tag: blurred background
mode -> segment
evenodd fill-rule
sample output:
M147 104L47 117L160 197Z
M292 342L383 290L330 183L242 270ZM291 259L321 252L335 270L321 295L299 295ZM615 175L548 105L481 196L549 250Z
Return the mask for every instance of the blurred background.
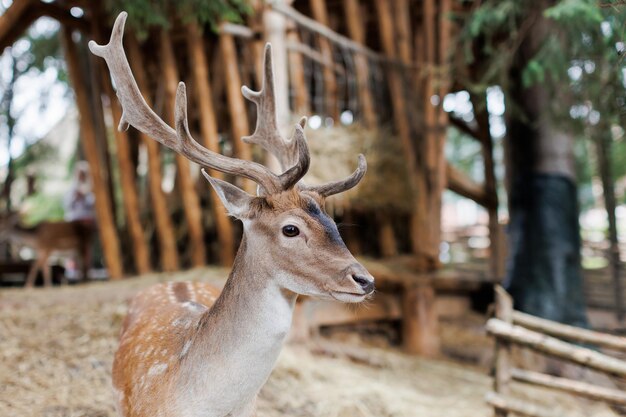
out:
M596 331L591 339L568 338L601 351L601 340L614 340L612 361L623 357L626 301L626 5L622 0L276 0L103 0L0 0L0 351L0 410L4 416L114 416L109 367L127 297L153 282L194 278L223 285L241 237L241 225L227 217L197 167L133 128L118 132L121 110L105 62L87 51L88 40L106 43L118 12L128 11L124 45L136 80L150 107L172 126L177 82L187 83L190 129L203 145L222 154L278 166L264 151L239 139L254 132L256 108L240 94L242 84L260 90L263 46L270 41L274 52L279 127L288 135L301 116L308 116L306 132L313 159L306 182L323 183L352 173L358 152L367 155L368 173L359 187L326 202L348 247L377 279L377 296L358 308L306 299L299 300L292 340L260 399L261 415L354 416L474 416L515 411L514 402L502 403L510 390L509 361L494 363L510 340L487 326L498 341L488 337L485 323L490 316L518 326L517 313ZM557 404L556 415L614 415L623 411L626 399L596 403L553 392L541 393L524 383L512 388L522 403ZM560 363L512 350L513 363L555 376L581 379L620 392L626 373L613 370L606 375ZM502 312L508 296L503 291L494 311L494 286L502 286L513 298L513 319ZM342 390L356 381L361 385L348 396ZM495 396L484 402L496 375ZM227 180L249 189L249 184L234 177ZM48 287L24 292L20 287Z

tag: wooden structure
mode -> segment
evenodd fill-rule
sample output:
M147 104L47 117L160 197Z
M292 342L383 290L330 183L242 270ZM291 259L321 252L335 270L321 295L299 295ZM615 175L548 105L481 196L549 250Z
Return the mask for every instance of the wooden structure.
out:
M486 398L487 402L494 407L497 416L506 416L513 413L534 417L546 417L554 415L549 410L512 398L510 386L513 381L570 393L575 395L616 405L626 406L626 393L619 389L597 386L592 384L514 367L511 356L511 349L513 345L525 347L537 352L617 377L626 378L626 361L602 353L600 349L607 349L614 352L626 352L626 338L561 324L513 310L512 298L499 285L496 289L496 318L489 319L486 330L496 338L496 346L494 391L489 393ZM580 343L589 345L599 350L579 346L572 343Z
M441 278L439 257L442 192L447 188L488 208L492 242L499 234L491 138L485 106L479 107L476 128L443 112L443 96L464 87L449 82L450 44L456 30L450 16L458 5L450 0L367 0L296 0L290 5L285 2L259 3L255 14L247 19L246 26L223 23L217 34L191 23L172 22L171 29L154 31L142 44L129 32L127 47L140 90L165 120L171 121L176 84L181 79L190 84L190 129L199 131L209 149L243 159L264 158L239 139L251 132L250 108L239 91L243 82L259 90L262 41L273 41L278 82L279 123L287 125L292 110L321 116L328 123L339 124L340 115L348 110L367 130L390 128L399 142L413 195L407 227L393 226L394 213L369 213L365 218L378 239L364 239L357 229L349 229L345 236L348 246L356 253L362 241L378 242L367 254L386 258L409 253L412 259L404 278L395 277L402 287L400 304L391 314L404 316L406 343L410 351L437 354L436 316L433 301ZM131 265L139 274L154 269L170 270L212 262L230 265L234 255L236 228L198 177L198 168L177 157L175 167L170 163L172 155L135 131L115 134L115 157L104 130L113 132L122 115L103 65L85 54L83 43L90 39L101 41L110 28L100 2L23 0L14 2L0 18L0 50L11 45L38 16L50 16L61 23L69 71L80 113L83 151L94 176L98 222L107 268L113 280L125 275L123 265ZM475 184L444 159L446 129L451 124L482 143L486 183ZM174 170L176 184L171 194L162 190L163 178ZM361 214L349 208L342 213L342 221L353 224ZM147 174L137 175L138 154L147 155ZM494 260L489 279L501 278ZM116 202L111 190L120 186L122 201ZM74 7L82 8L82 17L76 18L69 11ZM119 171L119 185L111 173L114 165ZM479 102L486 97L472 97ZM249 183L242 184L253 192Z

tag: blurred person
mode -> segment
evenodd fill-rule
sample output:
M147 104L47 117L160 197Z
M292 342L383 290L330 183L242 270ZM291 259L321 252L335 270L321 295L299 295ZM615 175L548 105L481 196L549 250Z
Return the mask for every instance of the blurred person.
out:
M85 161L80 161L76 163L74 171L74 178L72 186L64 198L65 220L69 222L74 222L81 231L86 234L91 234L95 226L95 199L92 188L88 163ZM89 238L86 244L90 246L83 249L84 258L81 260L86 264L82 266L83 275L81 279L86 280L91 261L91 257L93 241ZM66 261L65 266L66 270L65 275L67 279L79 279L78 266L75 258L71 258Z

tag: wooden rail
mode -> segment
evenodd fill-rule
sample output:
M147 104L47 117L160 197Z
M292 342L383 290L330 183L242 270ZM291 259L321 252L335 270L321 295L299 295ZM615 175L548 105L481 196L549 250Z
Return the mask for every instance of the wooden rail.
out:
M505 417L512 413L533 417L546 417L554 415L551 411L510 397L510 381L548 388L615 405L626 406L626 393L620 390L554 376L538 372L516 368L511 365L510 350L513 344L531 349L538 352L605 373L611 376L626 377L626 362L589 348L578 346L558 339L564 339L625 352L626 338L606 334L599 332L558 323L513 310L512 300L505 290L498 286L496 290L496 317L489 320L486 327L488 332L496 337L495 376L494 391L487 394L486 402L494 407L496 417Z

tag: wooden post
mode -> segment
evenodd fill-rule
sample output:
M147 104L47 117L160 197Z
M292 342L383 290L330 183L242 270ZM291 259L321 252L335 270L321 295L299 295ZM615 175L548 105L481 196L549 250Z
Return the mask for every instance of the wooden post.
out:
M429 106L434 113L431 135L431 143L428 166L431 170L430 180L431 187L429 212L430 216L430 246L432 250L431 255L435 265L439 266L439 249L441 242L441 214L443 193L446 187L446 162L444 150L447 133L448 116L443 110L443 101L448 89L447 77L443 73L447 68L447 61L449 50L450 26L449 16L450 6L450 0L424 0L424 18L428 20L426 10L434 9L435 4L439 4L438 17L432 22L437 22L438 32L427 33L427 50L434 47L438 40L438 52L428 56L429 62L436 63L439 70L435 85L429 83L439 98L436 106ZM425 98L430 102L431 94ZM431 81L435 75L431 73Z
M148 158L148 183L159 243L161 266L164 271L176 271L179 267L179 261L174 230L168 209L165 195L162 188L162 178L159 147L157 142L143 133L139 132L142 143L146 146ZM149 106L151 102L147 89L147 82L139 46L134 36L129 36L127 42L128 46L129 60L137 84Z
M378 232L380 244L381 254L384 257L390 257L398 255L398 249L392 222L392 216L388 213L382 211L377 213L378 226L379 228Z
M309 93L306 83L304 67L302 56L298 51L289 51L288 54L290 80L294 90L294 109L297 114L307 114L311 112ZM300 43L300 37L295 24L291 23L287 30L287 41L290 43Z
M323 75L325 95L326 114L331 117L337 122L339 119L338 94L337 80L335 76L334 69L332 47L328 39L322 36L318 36L320 50L326 62L332 63L323 67ZM309 0L313 18L324 26L329 26L326 2L325 0Z
M176 157L177 167L177 178L189 232L191 257L192 264L196 267L205 266L205 247L203 233L200 202L195 190L193 180L191 176L189 160L177 153ZM170 37L166 30L162 30L160 40L161 59L163 64L163 75L165 87L165 100L164 119L170 126L174 126L174 109L179 78Z
M289 125L290 116L289 93L289 77L287 57L286 32L287 27L286 18L281 14L267 7L263 13L263 24L264 34L266 41L272 44L272 59L274 70L274 76L276 103L276 115L277 125L280 130L288 136L288 131L292 128ZM277 159L268 152L266 155L266 165L275 172L281 172L280 165Z
M89 98L86 93L87 87L83 72L80 67L77 48L72 39L72 30L64 26L62 33L69 75L73 85L77 107L80 113L81 142L88 164L89 162L95 197L95 206L98 223L98 228L103 249L106 266L111 279L116 280L121 278L123 274L122 262L119 245L119 241L115 224L110 207L111 203L105 182L101 172L101 164L99 159L93 120L89 110L90 106Z
M141 215L137 197L137 190L133 164L130 153L129 140L127 132L118 130L117 126L121 118L122 111L116 97L109 77L105 74L103 82L104 92L109 98L113 122L113 130L116 142L117 152L120 174L120 180L127 223L130 234L133 244L133 259L136 269L139 274L146 274L151 270L149 253L145 239L144 229L141 223Z
M187 38L187 43L195 89L195 100L198 106L200 116L199 118L201 134L204 140L204 145L213 152L220 153L217 124L212 101L212 94L209 79L208 65L204 51L204 43L202 35L196 23L191 23L186 26ZM216 228L219 242L220 258L220 263L225 266L230 266L234 260L234 243L232 225L220 202L212 195L212 210L216 223ZM223 173L209 168L208 174L219 179L223 179Z
M425 188L420 183L420 178L416 163L416 154L411 135L411 131L407 115L407 105L404 94L403 75L394 67L389 69L388 81L392 101L394 124L397 130L404 151L411 188L416 194L416 200L412 215L411 236L411 243L414 254L421 257L427 250L424 243L425 228L424 224L428 224L426 207L423 201L424 193L419 191ZM394 39L394 24L389 2L382 0L375 0L381 38L385 55L391 59L397 59L397 54ZM426 269L425 261L417 259L421 269ZM410 57L402 56L403 63L410 64Z
M431 282L421 282L417 283L407 283L402 294L402 303L403 317L402 324L403 344L406 351L410 353L417 354L428 357L434 357L438 355L440 351L440 345L438 321L435 302L436 301L435 292Z
M486 198L485 202L489 217L490 255L490 274L492 279L500 281L503 277L502 265L501 260L502 256L500 242L501 234L498 218L498 204L497 187L493 155L493 140L490 133L489 112L488 114L486 99L486 93L478 95L472 94L470 98L473 106L478 127L477 135L481 143L481 147L484 164L485 182L484 186L485 190Z
M234 38L231 34L221 33L219 36L219 45L223 62L226 92L228 106L231 123L231 138L235 156L240 159L251 160L251 147L240 139L249 134L249 122L246 108L241 91L242 86ZM256 185L250 180L244 179L242 184L244 189L249 193L256 194Z
M370 88L369 75L369 66L367 58L362 54L358 53L354 53L354 62L357 81L359 98L363 115L364 124L366 128L372 129L377 127L377 120ZM358 43L365 44L365 34L359 0L344 0L344 6L349 37Z
M509 341L501 339L496 339L494 391L498 394L506 397L509 393L509 388L511 377L511 345ZM500 286L496 284L495 291L495 314L497 318L507 323L512 323L513 319L513 301L509 294ZM509 414L505 409L496 407L495 411L496 417L505 417Z
M362 108L364 124L367 129L377 129L377 119L373 107L373 103L369 80L369 66L366 57L358 53L353 53L358 89L357 89ZM344 0L344 6L349 35L351 39L362 44L366 43L363 24L361 17L360 8L358 0ZM393 256L398 254L397 245L393 228L390 219L386 214L377 216L378 222L380 247L382 257Z

